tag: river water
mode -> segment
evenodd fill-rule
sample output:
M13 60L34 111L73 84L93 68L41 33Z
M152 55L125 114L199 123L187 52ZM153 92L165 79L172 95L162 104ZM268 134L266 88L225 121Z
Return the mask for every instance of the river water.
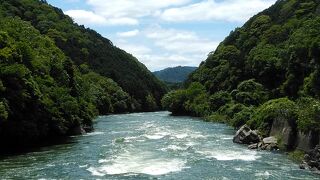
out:
M251 151L244 146L232 143L234 130L226 125L204 122L197 118L185 117L171 117L168 112L156 112L154 113L143 113L105 116L97 118L95 126L95 132L71 138L70 143L43 148L36 152L2 158L0 160L0 179L140 179L189 179L193 180L200 179L317 179L320 177L307 171L299 170L298 165L290 161L284 154L261 151Z

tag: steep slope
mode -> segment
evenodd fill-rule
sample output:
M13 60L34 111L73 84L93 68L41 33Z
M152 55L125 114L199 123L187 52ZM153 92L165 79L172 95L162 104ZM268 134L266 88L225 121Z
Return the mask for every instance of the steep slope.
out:
M319 142L313 139L319 139L320 121L320 108L319 104L320 90L320 0L279 0L274 5L253 17L240 28L235 29L201 65L188 79L189 89L169 93L163 99L163 104L175 114L189 114L199 116L206 116L208 120L227 122L237 128L246 123L253 128L257 128L263 136L267 136L271 131L273 123L278 119L283 124L289 124L293 135L308 133L314 134L308 143L309 148ZM292 148L297 144L291 144Z
M306 90L302 92L312 95L319 96L318 92L308 92L307 85L316 85L307 83L306 81L316 77L315 74L318 70L319 56L319 36L320 32L318 29L320 21L319 13L320 9L319 5L319 1L305 0L288 0L284 1L279 1L273 6L250 19L244 26L233 31L219 46L216 51L211 54L206 61L191 77L191 81L196 81L206 85L207 89L213 93L220 90L234 90L242 81L254 78L258 82L272 92L272 97L287 96L294 97L298 97L299 90Z
M159 108L158 104L162 95L166 90L161 82L149 72L145 66L140 63L132 56L117 47L113 46L111 42L93 31L77 25L60 10L49 5L45 1L31 0L0 0L0 141L1 145L0 152L10 152L51 142L65 136L92 130L93 119L98 115L106 115L112 113L119 113L139 111L151 111Z
M115 81L137 101L136 109L147 111L157 109L152 102L150 105L150 100L156 99L155 100L159 106L161 96L167 91L163 84L154 77L151 72L133 56L114 46L111 41L103 37L94 31L75 24L71 18L63 14L61 10L46 3L46 1L32 0L1 0L0 5L3 16L8 17L18 17L25 21L29 21L35 28L39 30L41 34L45 35L53 39L58 47L77 65L86 64L94 71L104 76L111 78Z
M165 82L174 83L180 83L185 81L191 73L197 69L196 67L183 66L179 66L177 67L167 68L162 70L153 72L153 74L161 80Z
M36 145L44 141L47 142L51 139L55 139L71 134L80 133L81 127L89 132L92 128L92 119L99 114L104 114L116 112L127 112L133 110L134 102L114 81L93 72L84 65L79 70L69 58L64 55L51 39L46 36L42 35L29 23L16 18L2 18L0 21L0 125L0 137L1 147L0 151L6 151L12 148L22 149Z

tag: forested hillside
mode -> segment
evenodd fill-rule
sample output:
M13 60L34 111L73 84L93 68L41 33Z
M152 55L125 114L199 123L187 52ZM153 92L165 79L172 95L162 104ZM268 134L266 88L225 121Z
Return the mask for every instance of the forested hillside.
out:
M318 132L320 128L320 105L319 101L320 91L320 0L279 0L270 8L254 16L240 28L235 29L218 47L215 51L210 53L206 61L193 73L188 81L189 89L171 92L164 97L163 104L175 114L189 114L197 116L205 116L209 120L226 122L237 128L246 123L255 129L259 129L262 135L268 135L274 119L285 119L297 130L305 132L309 131Z
M162 70L153 72L153 74L161 80L165 82L174 83L181 83L185 81L191 73L197 69L196 67L183 66L179 66L177 67L167 68Z
M166 89L160 81L149 72L145 66L132 56L117 47L113 46L111 42L92 30L76 25L69 17L64 15L61 10L53 7L43 1L33 0L0 0L0 138L1 146L0 151L6 151L13 148L20 149L37 145L42 142L73 134L77 134L84 130L88 131L92 130L93 119L98 115L140 111L152 111L158 109L161 96L165 93Z
M68 56L77 66L86 65L93 71L107 77L111 78L121 86L136 102L136 109L140 111L149 111L159 108L154 106L154 103L149 104L151 100L155 100L157 105L160 105L160 100L166 89L163 84L154 77L151 72L133 56L114 46L111 41L103 37L94 31L75 24L71 18L63 14L62 10L47 4L45 0L0 0L0 6L2 17L18 17L25 21L27 21L42 34L49 37L55 41L56 46L60 48L66 56Z

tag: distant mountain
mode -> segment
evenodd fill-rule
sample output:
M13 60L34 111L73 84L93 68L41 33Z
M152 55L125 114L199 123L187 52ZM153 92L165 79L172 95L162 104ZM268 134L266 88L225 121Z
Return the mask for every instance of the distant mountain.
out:
M179 66L177 67L167 68L162 70L153 72L153 74L161 80L166 82L175 83L180 83L184 81L188 78L189 74L190 74L198 68L196 67L183 66Z

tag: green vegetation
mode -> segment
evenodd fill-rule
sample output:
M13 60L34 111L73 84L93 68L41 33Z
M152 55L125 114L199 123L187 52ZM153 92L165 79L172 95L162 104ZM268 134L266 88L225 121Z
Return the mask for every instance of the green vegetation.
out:
M189 76L186 89L170 92L163 101L163 105L169 109L173 114L186 114L205 117L206 120L211 121L225 122L237 128L244 124L248 124L253 128L258 128L263 135L268 135L273 121L277 119L287 121L298 130L307 131L320 131L320 82L319 78L320 66L320 0L288 0L286 1L278 1L271 7L251 18L243 27L235 29L218 47L214 52L210 53L206 61L202 63L198 69ZM192 93L195 89L195 83L198 88L197 94Z
M290 159L298 163L301 163L302 162L304 158L305 152L304 152L300 150L294 150L296 151L289 152L288 156L289 156Z
M110 41L91 30L75 24L69 17L64 15L61 10L48 5L45 1L31 0L2 0L0 4L0 115L0 132L1 152L14 147L18 149L32 146L72 134L78 129L82 128L88 131L92 130L92 119L101 114L119 113L139 111L153 111L160 108L160 100L166 89L161 82L154 77L147 69L132 56L112 45Z
M191 73L197 69L196 67L182 66L177 66L179 67L168 68L158 71L153 72L153 74L161 80L168 83L181 83L185 81Z
M0 3L0 13L1 11L4 17L16 17L28 22L43 35L44 35L52 39L57 47L61 49L66 56L71 59L73 63L77 66L85 64L93 71L101 75L112 79L139 104L136 108L137 111L143 111L151 107L147 102L147 98L150 94L155 99L157 106L153 106L158 109L162 97L167 91L163 83L162 83L142 64L133 56L114 46L111 41L103 37L99 34L92 30L76 24L73 21L70 17L63 14L62 10L51 6L43 0L2 0Z

